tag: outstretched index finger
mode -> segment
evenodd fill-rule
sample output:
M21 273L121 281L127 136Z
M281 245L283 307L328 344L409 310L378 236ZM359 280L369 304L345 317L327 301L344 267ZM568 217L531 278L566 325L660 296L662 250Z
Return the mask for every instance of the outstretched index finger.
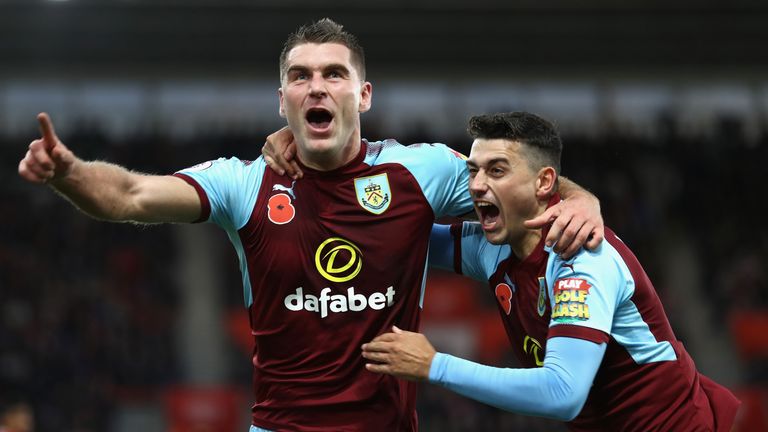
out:
M549 208L544 212L536 217L535 218L524 221L524 227L530 229L535 229L542 228L557 218L557 205Z
M52 150L56 143L57 139L52 121L47 113L40 113L37 117L40 126L40 130L44 140L45 144L45 148L48 150Z

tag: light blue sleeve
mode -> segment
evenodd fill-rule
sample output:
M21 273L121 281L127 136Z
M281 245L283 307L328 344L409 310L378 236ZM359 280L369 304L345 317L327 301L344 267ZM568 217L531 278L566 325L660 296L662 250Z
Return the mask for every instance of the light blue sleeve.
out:
M583 249L568 261L564 261L549 248L550 256L548 264L546 281L549 285L550 303L552 310L550 328L564 324L586 327L601 331L608 335L611 334L615 312L622 298L631 295L624 270L621 265L622 261L615 250L604 241L595 252Z
M479 223L467 221L463 222L461 234L461 249L462 274L471 278L481 281L487 282L496 270L500 262L509 257L512 249L507 245L495 245L490 243L486 240L485 235Z
M578 415L587 399L591 386L606 350L606 344L599 344L575 338L557 337L547 340L546 353L543 368L500 368L484 365L438 352L432 362L429 374L429 381L440 385L464 396L501 409L528 415L552 418L563 421L570 421Z
M261 184L266 166L264 159L260 157L254 161L245 161L235 158L213 160L177 172L191 178L203 189L210 205L210 215L208 220L230 232L236 231L246 224L252 212Z
M454 271L454 243L453 238L450 232L451 225L433 224L430 238L428 264L430 267L443 269L445 270Z
M496 270L499 262L509 256L510 249L507 245L500 246L492 245L485 240L484 234L478 223L472 222L463 222L461 232L461 245L460 249L463 275L481 281L486 282ZM450 225L433 224L430 238L429 257L429 266L451 271L455 271L454 262L455 242L457 241L452 234Z
M633 276L620 254L609 241L603 241L596 251L581 250L572 261L564 262L552 253L548 263L547 280L550 285L550 301L552 308L549 335L556 335L561 332L572 334L570 329L558 326L568 325L599 330L604 333L625 349L637 364L677 360L677 354L669 341L657 339L633 300L636 286Z

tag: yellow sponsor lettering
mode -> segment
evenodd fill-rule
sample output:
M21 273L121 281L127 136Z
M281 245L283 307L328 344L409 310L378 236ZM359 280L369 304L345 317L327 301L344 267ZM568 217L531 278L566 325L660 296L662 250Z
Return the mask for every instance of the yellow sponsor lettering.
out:
M589 318L588 306L584 304L572 303L568 305L569 307L569 315L570 317L586 319Z
M585 303L587 294L588 293L584 290L579 290L578 292L577 290L577 295L575 300L581 303Z
M579 316L580 310L579 306L581 306L582 305L572 303L568 305L568 313L570 317L575 317Z
M574 302L585 303L587 298L588 294L586 290L564 290L556 293L555 296L555 302L557 303Z
M579 308L577 308L581 305L575 304L569 304L568 307L568 311L567 313L569 317L577 317L579 313Z
M556 304L554 309L552 312L552 318L554 319L563 316L566 305L564 304Z
M563 317L568 318L575 318L584 320L590 318L589 308L587 304L577 303L564 303L556 304L554 309L552 312L552 319L555 319Z

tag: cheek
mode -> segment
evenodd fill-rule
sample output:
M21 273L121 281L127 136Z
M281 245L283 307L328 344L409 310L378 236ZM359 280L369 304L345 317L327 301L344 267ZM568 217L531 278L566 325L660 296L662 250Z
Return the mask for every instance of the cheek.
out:
M291 104L295 104L299 103L302 99L304 92L297 86L293 86L289 85L287 89L283 91L283 96L284 104L288 105Z
M348 86L339 86L335 92L340 100L343 100L345 105L348 104L350 105L358 103L359 99L359 88L351 88Z
M337 107L338 105L339 112L343 114L346 117L350 117L355 115L358 113L359 105L359 100L354 93L348 92L339 98Z
M499 197L506 218L514 218L518 215L526 212L526 208L529 206L530 196L529 192L525 189L518 186L509 185L505 187L503 185L500 189L501 193Z
M287 95L284 99L283 104L283 108L287 116L294 116L299 115L300 111L301 103L300 99L296 97L291 95Z

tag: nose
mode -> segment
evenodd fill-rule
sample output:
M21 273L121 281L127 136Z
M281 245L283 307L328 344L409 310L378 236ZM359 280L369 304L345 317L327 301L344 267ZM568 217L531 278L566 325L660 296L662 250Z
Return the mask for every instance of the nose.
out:
M469 188L470 192L473 197L478 197L483 195L487 190L487 179L483 171L484 170L478 170L470 179L469 184Z
M327 92L325 86L325 81L320 73L314 73L310 81L309 91L311 96L318 97L326 96Z

